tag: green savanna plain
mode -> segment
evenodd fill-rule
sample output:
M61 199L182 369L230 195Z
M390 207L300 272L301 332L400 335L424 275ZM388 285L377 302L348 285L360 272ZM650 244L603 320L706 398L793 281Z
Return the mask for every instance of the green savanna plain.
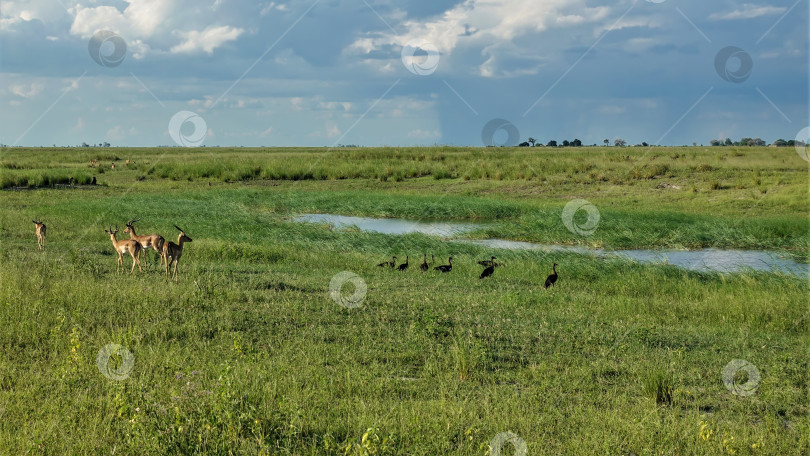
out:
M586 454L810 454L810 314L807 276L749 271L725 275L562 252L496 251L422 235L393 236L289 221L296 214L316 212L480 223L469 239L493 238L610 248L727 248L772 250L806 263L810 249L809 165L791 148L708 147L626 148L429 148L332 149L166 148L0 149L0 438L0 454L99 454L482 455L498 453L492 440L508 431L526 443L527 455ZM185 245L177 282L166 280L153 251L143 254L144 272L117 272L117 257L104 230L136 217L139 234L157 233L176 241L178 224L194 241ZM600 223L591 237L571 233L560 220L564 205L575 198L586 199L599 209ZM353 271L368 287L360 308L341 307L329 295L330 280L341 271ZM753 395L733 395L721 379L722 369L733 359L745 359L759 369L759 380L737 372L736 384L757 384ZM126 373L124 380L108 379L97 366L98 351L112 342L130 350L133 363L115 353L106 367ZM455 265L448 275L416 269L425 252L442 265L451 254ZM392 255L412 258L407 272L375 267ZM38 252L31 219L42 219L48 227L45 251ZM494 254L504 264L482 281L478 261ZM560 280L547 291L542 284L556 261ZM516 454L509 442L499 454Z

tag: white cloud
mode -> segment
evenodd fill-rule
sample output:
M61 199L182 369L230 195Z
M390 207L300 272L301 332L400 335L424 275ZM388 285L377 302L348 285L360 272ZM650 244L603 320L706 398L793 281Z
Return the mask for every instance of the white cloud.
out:
M199 8L198 2L189 0L124 0L126 7L122 10L114 6L104 5L88 7L78 3L68 9L75 15L70 28L70 33L85 39L89 38L99 30L110 30L120 35L127 44L127 52L139 60L152 50L168 50L172 53L191 53L204 52L210 55L216 48L229 41L235 40L244 32L243 28L230 25L211 25L219 18L218 11L224 0L215 0L210 8Z
M371 37L367 36L358 39L351 44L347 51L365 54L391 47L401 47L413 41L428 42L434 45L443 57L452 54L457 48L475 46L484 49L489 46L511 42L517 38L557 27L564 27L603 20L611 12L607 6L589 7L581 0L548 0L540 3L535 0L490 0L486 1L466 0L431 20L409 20L401 24L407 30L399 35L385 31ZM507 74L497 69L496 58L490 53L485 53L486 59L479 70L480 74L489 77ZM511 74L535 74L536 62L527 70L512 69Z
M38 82L34 82L29 84L20 84L12 85L8 88L12 93L20 97L25 98L29 98L34 97L41 93L44 88L44 84Z
M193 53L202 51L208 54L212 54L214 49L226 42L235 40L245 31L240 28L235 28L228 26L221 26L217 27L211 26L202 31L177 32L186 39L181 43L171 48L170 52L175 54L184 53Z
M750 19L770 15L782 14L787 8L768 5L744 4L741 9L723 13L714 13L709 16L709 20L727 20Z
M274 9L280 11L284 12L289 10L288 6L284 4L278 4L275 2L270 2L264 6L260 12L260 16L265 16Z
M80 3L71 9L75 17L70 30L72 34L87 38L91 37L96 31L103 29L111 30L120 34L125 38L150 38L161 26L165 26L165 20L169 17L175 3L174 1L156 0L126 0L128 5L122 12L112 6L83 7Z

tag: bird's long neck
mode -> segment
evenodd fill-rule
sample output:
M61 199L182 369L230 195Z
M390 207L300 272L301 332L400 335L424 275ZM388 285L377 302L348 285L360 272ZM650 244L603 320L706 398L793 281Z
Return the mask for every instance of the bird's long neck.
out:
M556 265L553 265L553 274L555 275L557 274L556 269Z

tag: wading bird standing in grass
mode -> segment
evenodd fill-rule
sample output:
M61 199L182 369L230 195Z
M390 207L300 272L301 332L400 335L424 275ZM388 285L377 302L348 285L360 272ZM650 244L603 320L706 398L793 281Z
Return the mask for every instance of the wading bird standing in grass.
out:
M140 254L141 248L137 241L132 239L116 240L116 235L118 231L118 227L113 231L111 225L109 229L104 231L109 234L115 250L118 254L118 270L123 269L123 254L129 253L133 260L133 264L131 269L131 273L134 273L134 268L137 263L140 272L142 270L140 260Z
M546 289L553 285L556 281L557 281L558 277L556 270L557 263L553 263L553 270L552 274L548 276L545 282L544 287Z
M133 224L141 219L131 219L127 224L124 233L129 234L131 239L132 239L139 243L142 251L152 248L158 255L162 265L163 259L162 254L162 249L165 239L161 236L156 234L150 235L137 235Z
M426 260L426 254L424 254L423 257L423 262L420 266L420 270L421 272L425 272L429 270L429 266Z
M492 256L488 267L483 270L479 278L480 279L491 276L493 274L496 264L495 266L495 261L496 257Z
M31 220L35 225L35 229L38 245L38 250L44 250L46 234L46 225L41 221L37 221Z
M380 267L387 267L394 268L396 265L396 261L397 257L396 256L392 256L392 260L390 262L386 261L378 264L377 266Z
M176 225L173 226L180 232L178 236L178 240L176 244L170 241L163 244L162 253L164 263L165 261L165 266L167 281L170 277L170 273L169 273L172 262L174 263L174 268L171 277L177 279L178 275L177 268L177 264L181 256L182 256L183 246L185 242L192 242L192 239L186 235L184 231Z
M409 265L409 257L410 256L406 255L406 261L402 264L399 265L397 269L400 271L405 271L408 269Z
M448 260L448 265L443 265L437 266L433 269L445 273L450 272L452 269L452 262L453 258L451 255Z

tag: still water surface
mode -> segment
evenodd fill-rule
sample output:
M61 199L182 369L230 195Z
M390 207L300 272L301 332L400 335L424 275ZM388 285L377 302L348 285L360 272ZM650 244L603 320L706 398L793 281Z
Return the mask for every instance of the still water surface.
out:
M690 250L654 250L648 249L616 250L596 249L579 246L569 246L505 240L500 239L470 240L449 239L450 241L484 246L495 249L518 250L528 250L548 252L569 252L598 257L619 257L645 263L664 263L695 271L712 271L728 273L749 270L788 273L801 276L810 276L810 265L801 263L773 252L758 250L730 250L712 249ZM331 214L304 214L292 219L296 222L325 223L338 228L355 227L362 231L396 235L418 233L446 238L455 237L482 227L480 224L436 221L418 221L403 219L386 219L346 216Z

